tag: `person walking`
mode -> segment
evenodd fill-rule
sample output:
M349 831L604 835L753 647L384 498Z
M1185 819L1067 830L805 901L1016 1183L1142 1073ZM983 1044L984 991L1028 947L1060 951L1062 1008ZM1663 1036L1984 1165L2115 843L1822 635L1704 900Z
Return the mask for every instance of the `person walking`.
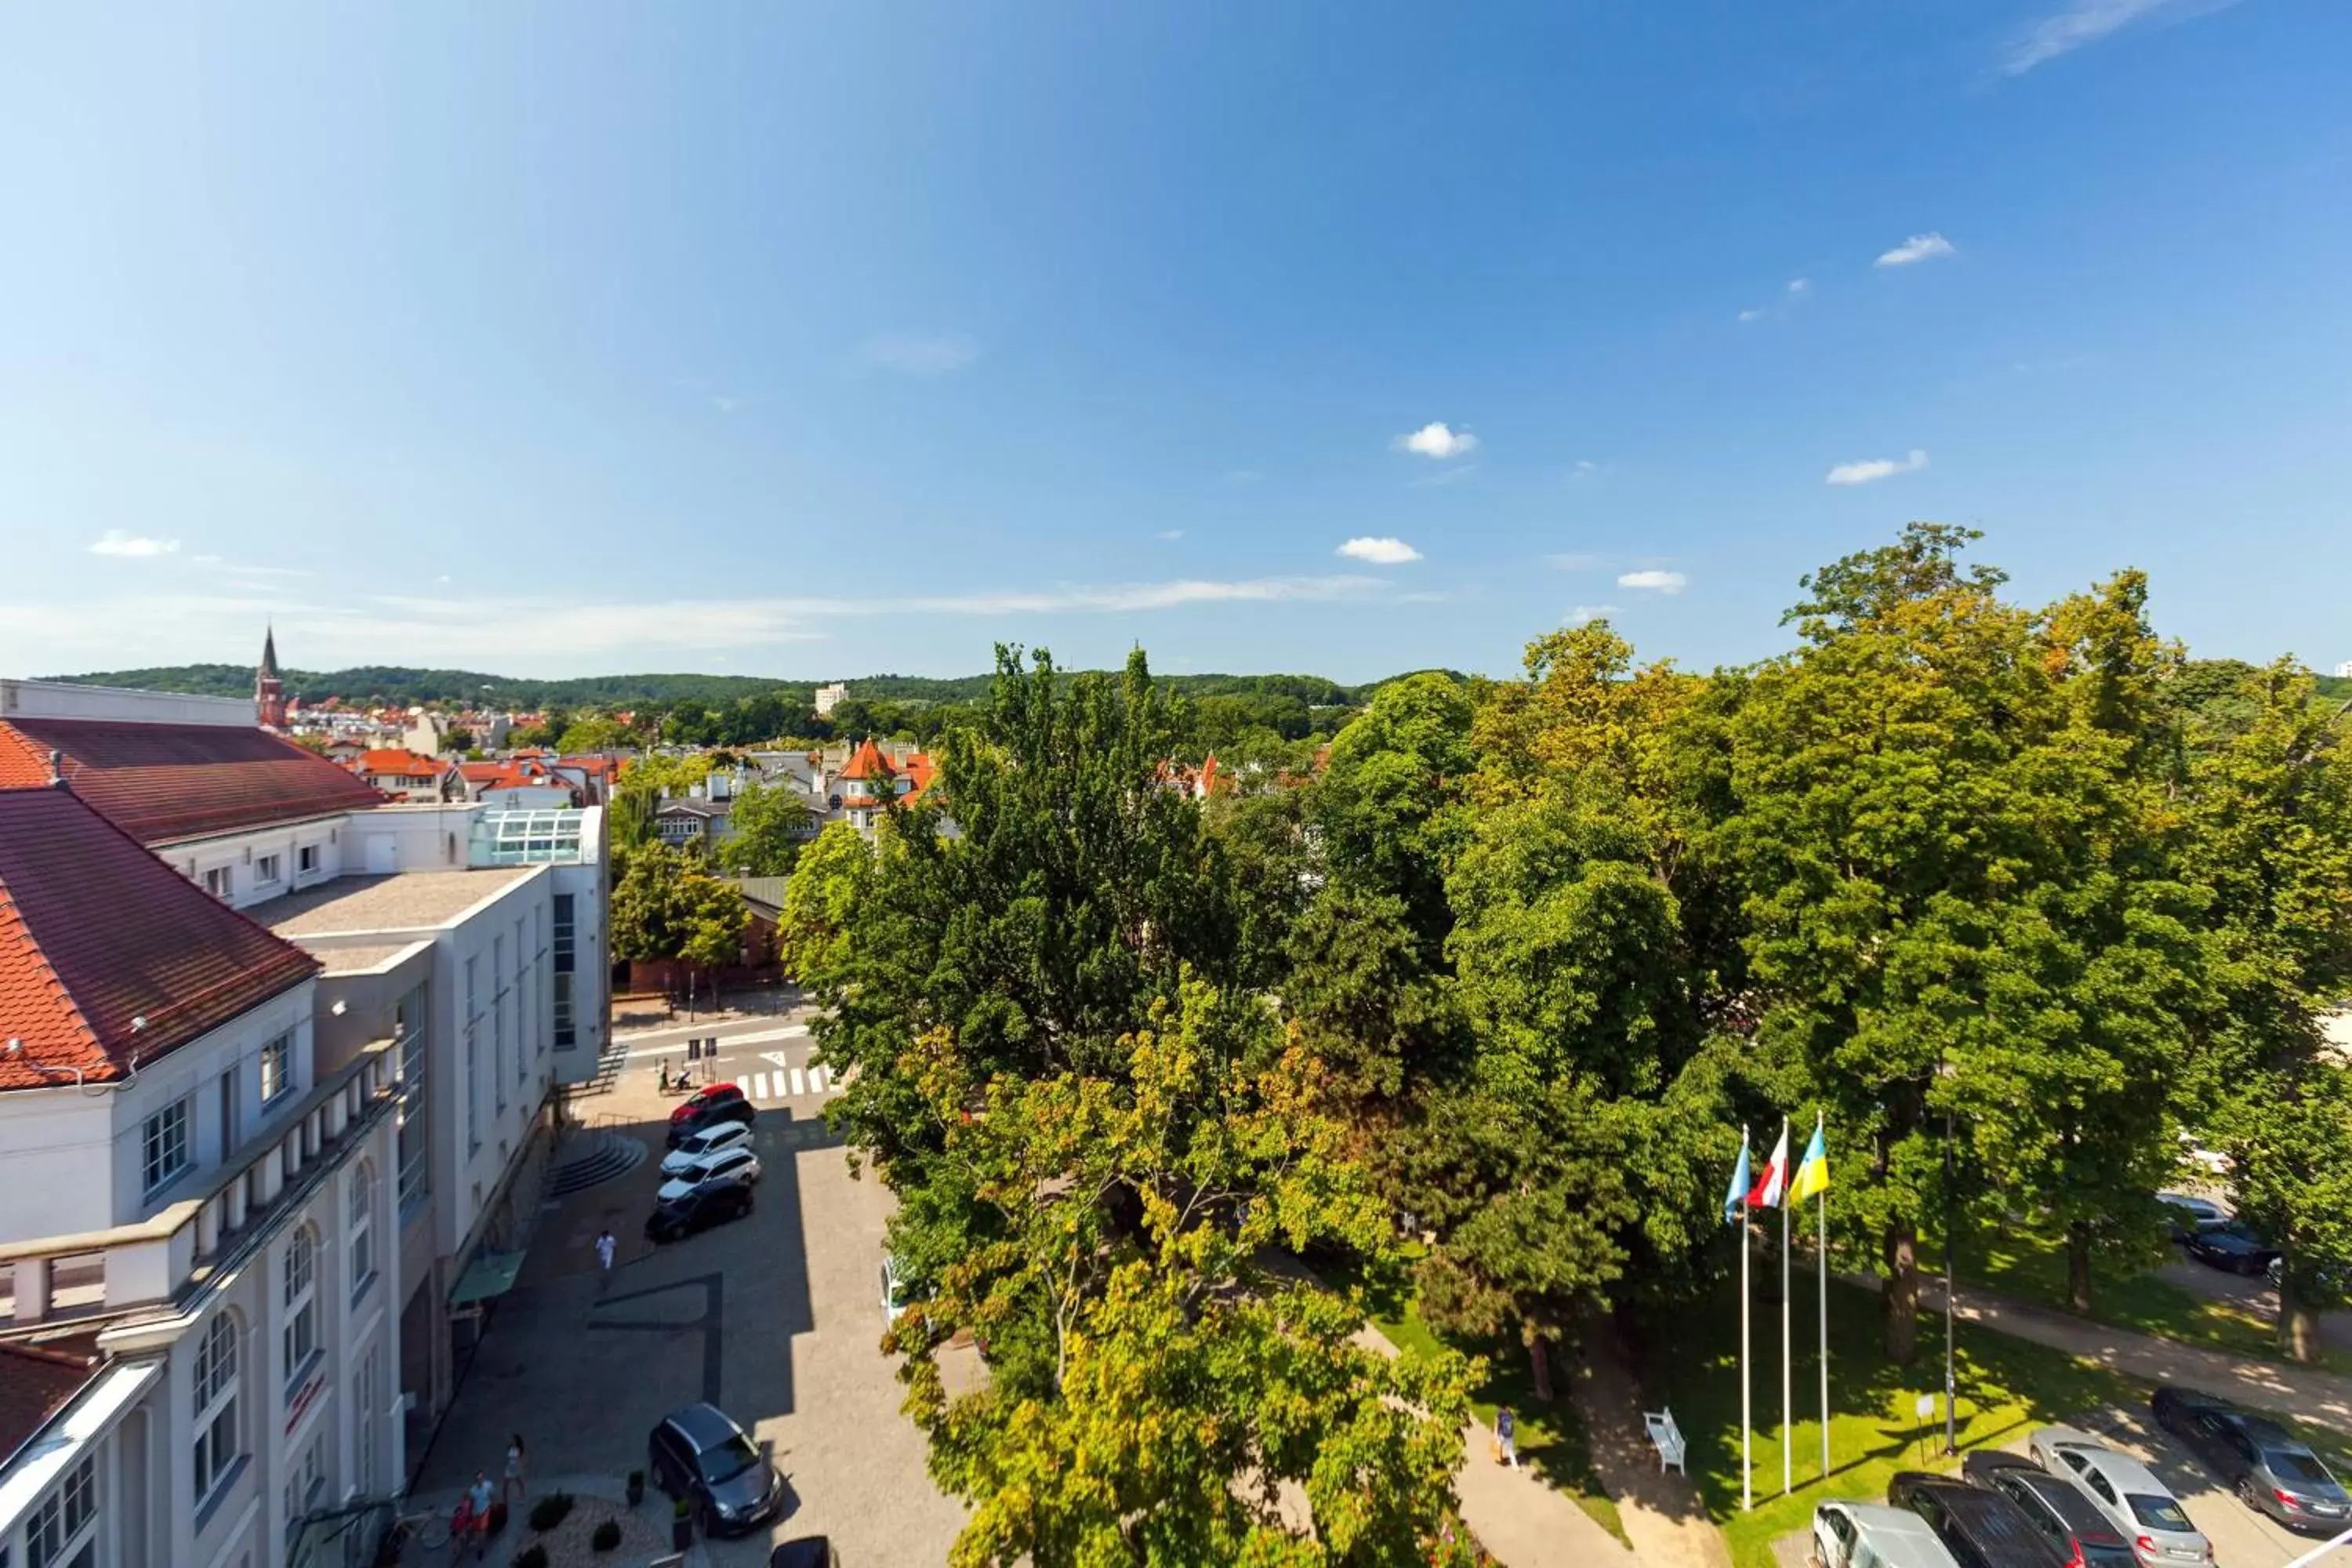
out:
M1517 1468L1516 1451L1516 1422L1514 1414L1508 1406L1498 1408L1496 1425L1496 1448L1498 1463Z
M616 1248L616 1240L608 1227L601 1229L594 1245L600 1267L600 1294L609 1288L609 1282Z
M527 1483L525 1470L525 1446L520 1433L512 1434L506 1456L504 1477L500 1491L500 1500L504 1501L510 1491L514 1496L515 1504L527 1500Z

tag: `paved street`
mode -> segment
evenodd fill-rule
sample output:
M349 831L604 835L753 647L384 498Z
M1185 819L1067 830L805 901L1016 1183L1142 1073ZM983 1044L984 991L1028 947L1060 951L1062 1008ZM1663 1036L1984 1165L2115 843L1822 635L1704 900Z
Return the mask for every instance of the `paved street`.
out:
M830 1535L849 1564L941 1563L962 1513L929 1482L921 1437L898 1412L902 1392L878 1344L883 1324L877 1287L888 1194L874 1180L852 1180L844 1151L824 1131L805 1036L741 1041L740 1037L790 1026L772 1018L739 1027L721 1061L739 1082L747 1060L769 1076L755 1137L764 1171L753 1215L666 1248L643 1242L670 1100L654 1092L655 1057L633 1060L615 1092L582 1102L587 1116L621 1116L649 1153L635 1170L550 1207L517 1289L502 1302L427 1463L419 1495L455 1491L479 1468L495 1471L509 1430L525 1435L534 1474L621 1476L644 1463L646 1432L669 1408L707 1398L732 1414L772 1456L797 1496L793 1515L774 1531L709 1548L714 1568L763 1564L769 1542L811 1532ZM600 1291L592 1243L604 1225L623 1242L620 1264Z

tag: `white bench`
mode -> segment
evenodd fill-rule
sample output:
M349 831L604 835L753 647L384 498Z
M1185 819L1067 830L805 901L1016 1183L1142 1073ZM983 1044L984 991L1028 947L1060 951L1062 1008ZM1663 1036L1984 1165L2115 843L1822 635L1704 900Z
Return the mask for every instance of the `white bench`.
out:
M1643 1418L1647 1434L1659 1456L1662 1473L1669 1468L1686 1475L1686 1447L1685 1439L1669 1408L1656 1413L1643 1412Z

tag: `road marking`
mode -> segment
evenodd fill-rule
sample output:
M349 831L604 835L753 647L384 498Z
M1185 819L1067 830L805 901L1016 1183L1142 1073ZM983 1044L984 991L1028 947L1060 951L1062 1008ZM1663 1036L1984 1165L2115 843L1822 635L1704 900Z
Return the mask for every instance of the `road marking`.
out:
M779 1052L760 1052L761 1059L769 1062L780 1069L789 1068L790 1060L787 1053Z
M828 1093L832 1088L830 1070L826 1066L819 1065L812 1068L812 1080L818 1093Z
M752 1074L751 1081L751 1098L756 1102L765 1100L769 1098L768 1075L763 1072Z
M792 1096L798 1097L805 1092L803 1071L798 1068L793 1068L790 1072Z

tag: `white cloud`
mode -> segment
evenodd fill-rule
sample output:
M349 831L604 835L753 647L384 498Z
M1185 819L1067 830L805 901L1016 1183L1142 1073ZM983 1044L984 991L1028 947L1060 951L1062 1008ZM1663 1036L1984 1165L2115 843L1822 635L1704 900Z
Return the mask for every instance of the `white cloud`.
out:
M88 548L90 552L98 555L122 558L150 558L178 552L179 541L131 535L120 529L110 529Z
M1765 318L1769 312L1761 308L1741 310L1738 315L1738 321L1743 324L1749 323Z
M1165 542L1172 542L1181 540L1185 534L1185 529L1171 529L1158 531L1154 536L1156 540Z
M1580 626L1621 613L1616 605L1604 604L1596 605L1579 605L1571 608L1564 618L1569 626Z
M1621 574L1616 580L1620 587L1654 591L1668 595L1679 594L1686 585L1687 578L1679 572L1654 569L1643 569Z
M1798 278L1789 281L1785 290L1791 295L1803 294L1810 287L1809 279Z
M2037 19L2015 38L2000 68L2003 75L2018 76L2084 46L2097 42L2145 18L2172 23L2230 7L2238 0L2074 0L2062 10Z
M1388 565L1400 564L1422 559L1420 552L1402 540L1392 537L1367 537L1349 538L1338 548L1336 553L1341 556L1371 563Z
M1478 446L1477 437L1468 432L1454 430L1443 422L1433 422L1417 430L1395 438L1394 445L1398 449L1441 460L1465 455Z
M1902 458L1865 460L1840 464L1831 468L1825 476L1824 483L1833 486L1858 486L1923 468L1928 465L1928 455L1923 450L1914 448Z
M1910 236L1904 243L1883 253L1875 259L1874 266L1881 268L1905 266L1928 259L1948 258L1956 254L1956 247L1937 231Z
M870 365L919 377L937 377L965 368L979 356L979 346L961 335L893 332L872 336L860 346L859 356Z
M1574 466L1574 473L1580 476L1590 475L1598 472L1599 465L1590 459L1579 459Z

